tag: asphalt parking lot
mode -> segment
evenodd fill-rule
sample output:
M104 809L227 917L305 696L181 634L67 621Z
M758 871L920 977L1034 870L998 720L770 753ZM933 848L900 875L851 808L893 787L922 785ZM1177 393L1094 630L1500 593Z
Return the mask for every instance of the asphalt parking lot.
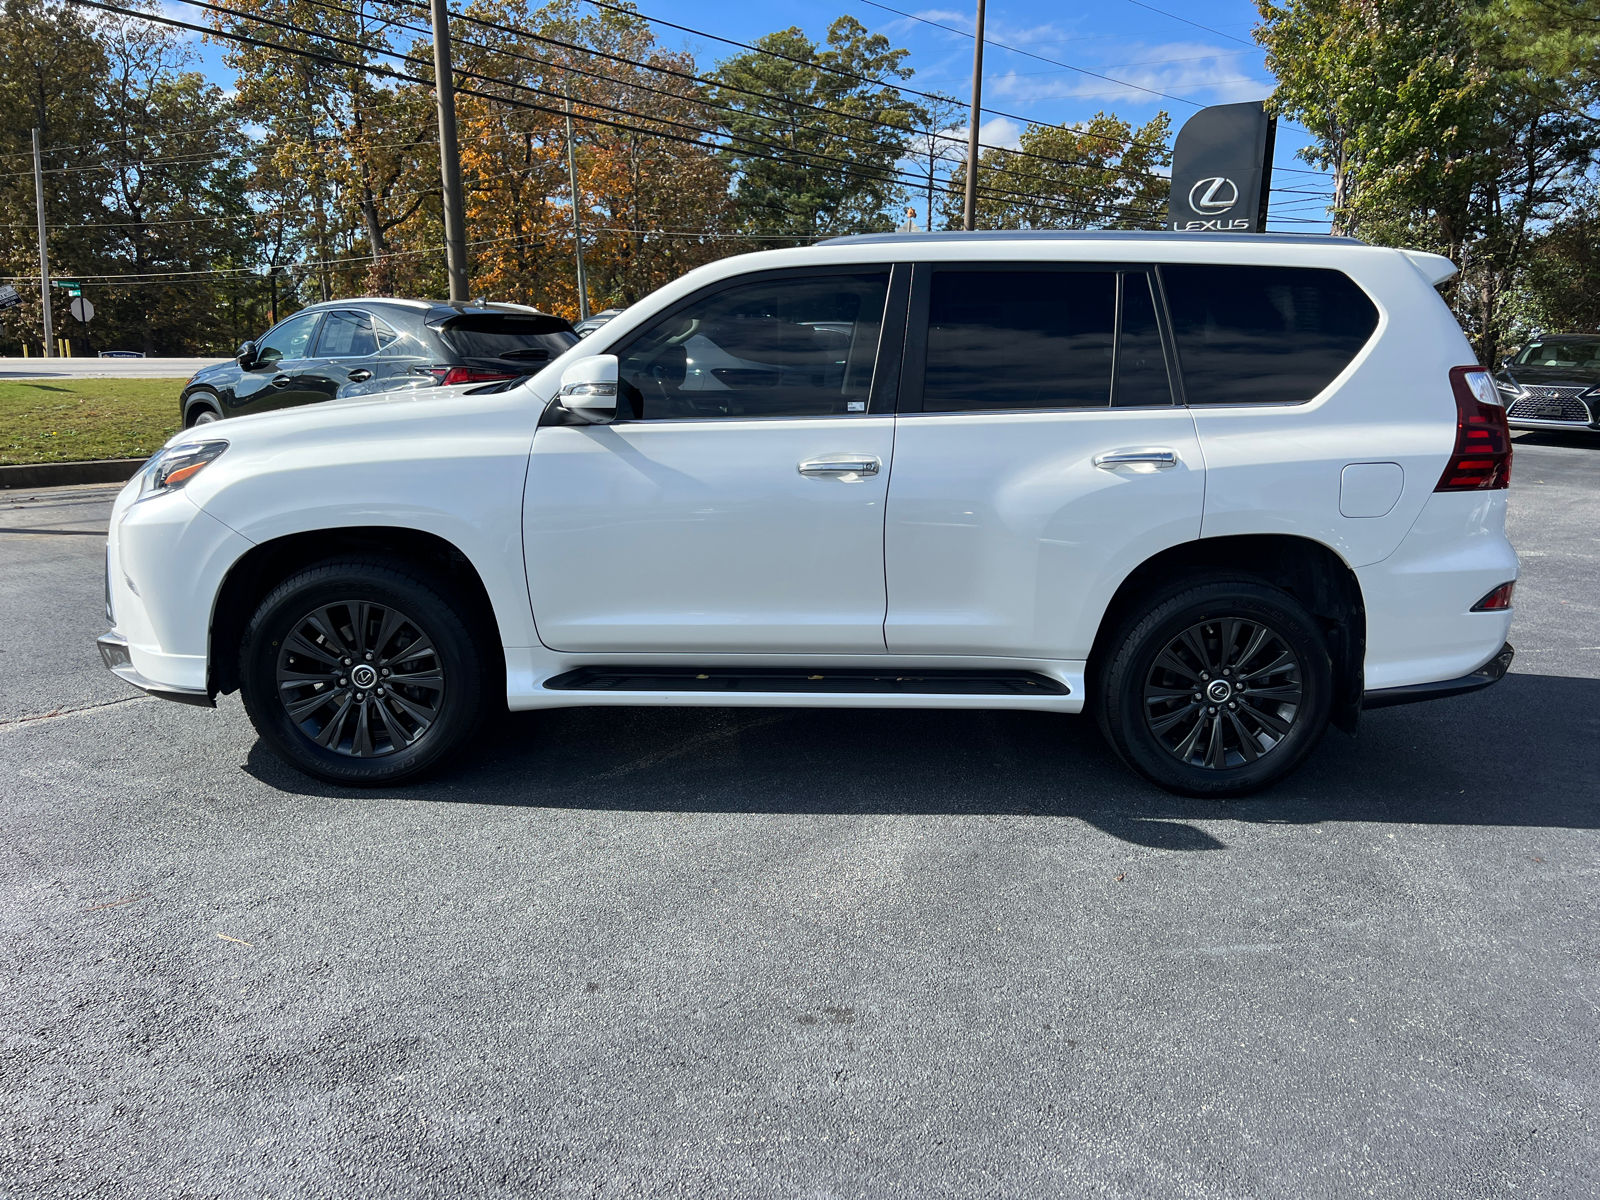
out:
M296 775L259 746L235 696L212 712L139 697L99 667L103 530L114 487L0 496L0 1196L154 1196L1325 1197L1592 1197L1600 1192L1600 770L1600 444L1536 433L1519 438L1510 512L1524 573L1517 595L1515 673L1485 694L1370 714L1358 741L1331 733L1308 768L1271 794L1226 804L1180 801L1141 784L1110 757L1089 720L1035 714L699 709L573 710L508 718L451 774L395 792L343 792Z

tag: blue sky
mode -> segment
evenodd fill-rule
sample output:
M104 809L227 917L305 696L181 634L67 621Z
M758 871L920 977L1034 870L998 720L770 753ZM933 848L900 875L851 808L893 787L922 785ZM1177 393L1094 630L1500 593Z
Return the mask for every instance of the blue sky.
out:
M1153 6L1134 0L1099 0L1075 9L1036 0L989 0L986 39L1017 48L985 47L984 104L1026 120L1057 123L1083 121L1103 109L1139 125L1165 108L1177 127L1201 105L1266 98L1274 83L1250 34L1258 19L1254 5L1243 0L1157 0ZM911 52L906 64L916 69L910 86L965 97L970 86L973 8L944 5L920 7L912 0L883 0L906 17L864 0L770 0L757 4L723 0L638 0L642 13L743 42L794 24L819 41L832 20L845 12ZM1270 228L1325 233L1328 178L1312 171L1293 153L1308 141L1301 130L1279 123ZM658 27L658 39L668 47L690 49L704 69L735 49L670 28ZM985 144L1013 144L1025 121L989 115L980 131ZM226 82L215 47L202 51L219 82ZM168 3L174 15L189 6Z

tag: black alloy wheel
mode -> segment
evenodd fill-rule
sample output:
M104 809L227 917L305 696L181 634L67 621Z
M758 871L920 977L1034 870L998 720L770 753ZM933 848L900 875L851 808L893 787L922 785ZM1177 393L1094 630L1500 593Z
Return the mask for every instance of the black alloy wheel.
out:
M1254 763L1281 747L1294 726L1303 701L1300 661L1283 637L1267 625L1234 616L1196 624L1172 639L1156 657L1147 674L1144 689L1145 718L1150 734L1180 762L1213 771Z
M321 606L300 618L279 647L277 669L278 697L291 721L318 746L359 759L395 753L426 740L441 716L447 693L444 664L429 635L411 618L398 609L370 599L350 599Z
M1186 580L1155 595L1122 622L1096 672L1093 693L1100 727L1115 751L1138 772L1159 786L1182 794L1218 798L1244 795L1271 785L1296 769L1317 746L1327 726L1334 677L1325 637L1313 617L1289 594L1253 577L1215 574Z
M249 626L241 650L241 691L248 713L260 736L288 763L322 780L356 786L395 783L419 775L461 748L474 732L483 704L487 641L475 636L467 605L445 584L404 563L385 560L352 560L319 564L283 582L263 600Z

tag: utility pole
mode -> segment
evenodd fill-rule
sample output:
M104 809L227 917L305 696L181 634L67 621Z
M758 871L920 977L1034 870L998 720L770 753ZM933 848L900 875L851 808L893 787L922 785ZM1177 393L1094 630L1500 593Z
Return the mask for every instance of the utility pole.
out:
M582 241L580 214L580 196L574 156L574 135L570 97L565 97L565 116L566 150L572 201L572 217L580 320L585 320L590 316Z
M449 35L447 0L430 0L433 35L445 236L450 299L453 303L469 301L469 287L461 177Z
M979 130L981 119L981 98L985 13L985 0L977 0L975 42L972 81L970 122L966 171L963 228L968 231L975 230L979 145Z
M50 279L47 247L45 202L42 178L41 131L36 128L32 131L33 159L36 197L39 253L40 261L44 351L45 357L57 357L56 349L54 345Z

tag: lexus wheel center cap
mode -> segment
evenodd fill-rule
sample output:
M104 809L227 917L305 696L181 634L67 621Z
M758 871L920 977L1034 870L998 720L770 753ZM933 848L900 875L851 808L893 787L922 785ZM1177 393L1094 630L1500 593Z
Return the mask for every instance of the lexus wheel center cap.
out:
M375 668L367 664L359 664L351 670L350 677L353 684L359 688L370 688L378 681L378 674Z
M1231 696L1233 690L1231 684L1226 680L1218 679L1210 682L1206 690L1208 698L1214 703L1221 703L1227 701Z

